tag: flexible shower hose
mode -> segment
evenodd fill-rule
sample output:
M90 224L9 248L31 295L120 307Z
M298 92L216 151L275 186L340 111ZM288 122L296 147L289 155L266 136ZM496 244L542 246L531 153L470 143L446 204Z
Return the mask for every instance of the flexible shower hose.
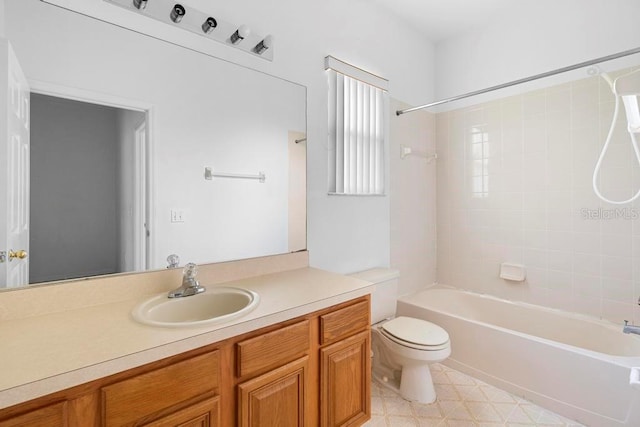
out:
M613 90L615 98L615 104L613 118L606 140L596 164L594 170L592 182L594 191L599 198L604 201L611 204L624 204L632 202L640 196L640 188L634 196L626 200L618 201L611 200L602 195L598 188L597 180L603 160L607 152L612 139L619 113L620 96ZM640 165L640 151L638 147L638 142L636 138L636 133L630 128L628 129L631 140L631 144L633 148L639 165Z

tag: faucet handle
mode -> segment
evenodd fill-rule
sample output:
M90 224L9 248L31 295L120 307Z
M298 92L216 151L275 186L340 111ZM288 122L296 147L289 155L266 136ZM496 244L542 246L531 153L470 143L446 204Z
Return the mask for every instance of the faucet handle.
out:
M168 264L167 269L179 267L180 259L178 255L176 254L172 254L168 256L167 259Z
M194 279L198 271L197 265L193 263L189 263L185 265L183 272L185 278L190 279Z

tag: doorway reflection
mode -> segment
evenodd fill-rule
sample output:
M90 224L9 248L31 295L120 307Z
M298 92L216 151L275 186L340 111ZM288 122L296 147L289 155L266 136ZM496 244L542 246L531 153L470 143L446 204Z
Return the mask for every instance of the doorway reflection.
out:
M31 97L30 209L30 264L29 283L33 283L140 270L146 267L146 175L146 137L145 133L146 113L33 93Z

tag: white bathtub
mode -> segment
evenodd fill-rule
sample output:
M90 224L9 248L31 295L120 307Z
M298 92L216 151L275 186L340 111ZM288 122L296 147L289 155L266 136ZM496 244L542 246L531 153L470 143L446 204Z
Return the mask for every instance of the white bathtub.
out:
M557 413L594 427L640 426L630 420L640 402L640 391L633 390L629 385L630 367L640 366L640 337L622 334L622 326L583 316L523 303L515 303L496 298L453 289L432 288L398 299L397 314L429 320L445 328L451 336L452 354L445 364L531 401Z

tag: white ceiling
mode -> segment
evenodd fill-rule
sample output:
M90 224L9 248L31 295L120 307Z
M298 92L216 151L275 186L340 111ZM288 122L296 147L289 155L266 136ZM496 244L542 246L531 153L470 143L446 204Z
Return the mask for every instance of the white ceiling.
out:
M439 41L465 32L470 29L485 26L500 12L513 7L515 2L511 0L372 0L387 9L406 21L433 41Z

